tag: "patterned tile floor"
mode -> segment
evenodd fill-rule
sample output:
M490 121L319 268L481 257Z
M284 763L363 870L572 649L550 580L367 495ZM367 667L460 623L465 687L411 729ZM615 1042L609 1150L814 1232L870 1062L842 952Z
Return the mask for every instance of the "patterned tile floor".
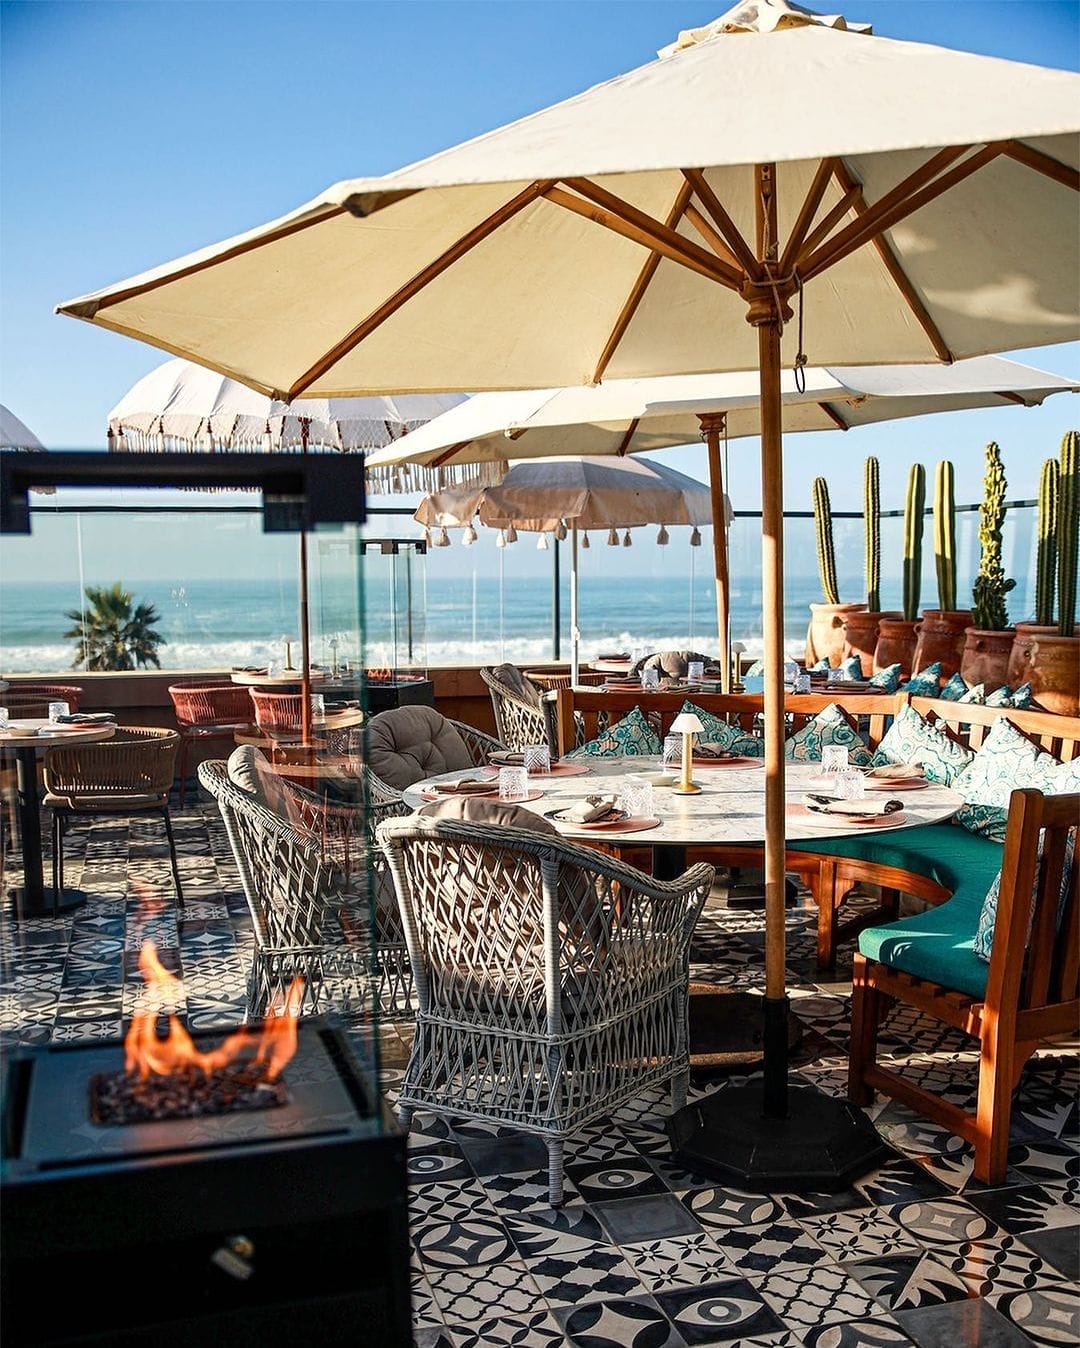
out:
M546 1204L545 1149L537 1140L505 1130L417 1114L410 1141L414 1325L418 1348L467 1348L567 1344L588 1348L669 1348L712 1343L758 1348L1010 1347L1077 1344L1080 1325L1080 1141L1075 1044L1046 1048L1026 1072L1017 1097L1006 1184L991 1190L972 1180L970 1148L948 1133L884 1099L869 1112L892 1150L884 1166L839 1194L749 1196L676 1165L663 1129L666 1093L651 1092L584 1130L569 1144L567 1204L556 1212ZM89 891L89 902L66 918L14 922L6 910L0 918L0 1047L121 1035L141 982L135 961L143 938L153 936L166 965L184 977L186 1021L193 1030L233 1026L242 1015L252 930L217 811L204 802L173 813L187 906L178 923L164 843L156 820L96 820L71 830L67 879ZM788 967L793 1009L804 1030L794 1063L802 1077L837 1095L844 1091L851 957L824 983L815 969L810 913L797 906L788 911ZM738 991L759 989L764 927L759 909L731 905L719 886L698 928L693 977ZM975 1059L966 1040L910 1015L898 1015L886 1026L891 1050L907 1057L907 1071L960 1103L972 1098ZM409 1027L400 1022L381 1026L384 1088L391 1102L408 1052ZM742 1079L716 1076L691 1088L696 1095Z

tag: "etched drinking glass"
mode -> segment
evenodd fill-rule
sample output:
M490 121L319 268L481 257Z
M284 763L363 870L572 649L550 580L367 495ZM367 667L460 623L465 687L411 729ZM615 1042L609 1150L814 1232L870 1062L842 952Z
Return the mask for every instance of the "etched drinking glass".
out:
M549 745L544 744L530 744L523 747L523 764L528 775L549 775L551 770L551 762Z
M51 723L58 723L62 717L66 717L71 713L68 701L59 700L48 702L48 718Z
M499 800L506 802L517 802L527 799L528 793L528 775L524 766L507 766L499 768L498 785Z
M848 765L848 751L846 747L833 745L824 745L821 752L821 768L823 773L830 774L840 774L846 772Z

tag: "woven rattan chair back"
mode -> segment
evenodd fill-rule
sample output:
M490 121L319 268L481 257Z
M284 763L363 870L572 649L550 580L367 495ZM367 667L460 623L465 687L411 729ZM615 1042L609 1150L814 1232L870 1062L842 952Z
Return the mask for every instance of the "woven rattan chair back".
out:
M519 692L498 678L492 668L480 668L480 676L489 691L499 740L510 749L519 750L530 744L548 743L552 753L557 753L557 745L550 743L547 721L539 703L526 700Z
M161 814L165 828L178 907L184 904L174 839L167 800L173 783L180 736L172 729L120 726L110 739L93 743L57 745L46 750L43 763L44 803L53 810L53 866L54 892L57 902L63 891L63 839L67 823L73 815L113 814L126 815L149 811Z
M689 1069L687 1038L689 942L714 874L713 867L697 864L675 882L662 882L606 856L545 833L413 816L380 824L377 834L393 875L415 982L418 1009L415 1041L399 1099L402 1121L408 1126L414 1108L500 1123L544 1136L549 1148L549 1201L562 1202L564 1138L651 1085L670 1080L676 1107L684 1103Z
M67 701L71 713L79 710L84 691L81 686L74 685L32 682L18 682L7 689L3 695L3 701L13 716L30 717L38 714L24 709L27 704L46 705L51 701ZM14 707L20 708L17 712L10 710ZM47 711L40 713L46 716Z
M445 722L457 732L464 744L472 765L477 767L487 765L491 754L504 751L509 747L498 739L466 723L449 718L444 718ZM402 792L380 777L368 767L367 774L367 784L371 800L376 803L387 801L402 801ZM382 716L394 716L395 710L378 714Z
M302 706L302 694L274 692L253 688L248 691L254 710L254 720L258 728L266 734L297 734L301 728Z
M186 681L170 685L168 690L181 735L178 775L180 782L180 806L185 804L187 782L189 749L194 741L230 739L238 730L250 729L254 722L255 709L246 687L230 683L200 681Z

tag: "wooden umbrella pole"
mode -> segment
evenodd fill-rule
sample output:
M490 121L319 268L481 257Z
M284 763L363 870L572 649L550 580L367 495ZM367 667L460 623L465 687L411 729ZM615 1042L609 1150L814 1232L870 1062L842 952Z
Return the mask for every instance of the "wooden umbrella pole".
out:
M699 420L706 439L714 525L713 530L714 571L718 635L721 663L721 692L726 694L731 692L730 613L730 588L727 543L727 516L724 497L724 486L719 445L721 432L725 429L725 414L700 414Z
M308 562L306 528L306 521L301 519L299 551L300 592L299 599L299 610L301 633L301 694L302 698L301 713L301 731L302 745L306 747L312 745L311 705L310 640L308 596ZM301 439L301 454L306 455L308 451L309 420L302 417L300 421Z

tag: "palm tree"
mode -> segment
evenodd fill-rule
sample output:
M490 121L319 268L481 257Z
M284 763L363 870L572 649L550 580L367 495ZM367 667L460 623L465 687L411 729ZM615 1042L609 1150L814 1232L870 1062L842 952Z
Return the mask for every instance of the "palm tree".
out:
M126 670L150 665L161 668L156 648L168 640L156 631L154 625L161 619L152 602L133 605L133 594L116 581L112 586L87 586L85 592L88 603L85 611L73 610L64 613L75 625L63 635L77 639L78 645L72 668L84 668L89 671Z

